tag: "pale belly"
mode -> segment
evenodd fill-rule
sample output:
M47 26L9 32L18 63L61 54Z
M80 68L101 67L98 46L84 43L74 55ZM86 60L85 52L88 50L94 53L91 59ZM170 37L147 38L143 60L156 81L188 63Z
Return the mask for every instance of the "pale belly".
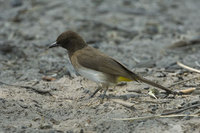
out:
M102 83L107 84L108 83L105 75L101 72L85 68L82 68L76 71L82 76L88 79L98 83Z

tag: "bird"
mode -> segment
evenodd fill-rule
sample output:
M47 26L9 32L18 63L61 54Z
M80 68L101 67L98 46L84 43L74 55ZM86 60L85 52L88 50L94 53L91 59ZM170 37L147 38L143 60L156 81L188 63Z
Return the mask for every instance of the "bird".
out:
M98 91L103 90L103 93L102 98L103 100L109 87L123 81L127 82L132 81L143 82L150 85L161 89L166 91L168 95L169 94L173 94L174 92L163 86L145 78L135 73L130 70L124 65L113 58L88 45L80 35L73 31L69 30L60 34L57 38L55 42L49 45L49 48L60 47L61 47L67 50L70 61L76 71L82 76L97 83L97 84L101 84L101 86L97 88L94 92L90 97L93 97Z

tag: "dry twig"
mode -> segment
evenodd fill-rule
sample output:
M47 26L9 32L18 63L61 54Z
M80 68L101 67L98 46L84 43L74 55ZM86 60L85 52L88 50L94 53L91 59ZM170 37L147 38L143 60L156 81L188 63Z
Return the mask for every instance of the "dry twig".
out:
M117 103L129 108L133 108L134 106L134 104L129 102L118 99L112 99L113 102Z
M181 67L194 72L200 73L200 70L187 66L179 62L177 62L177 66L178 65Z
M166 115L175 114L182 112L186 110L200 106L200 104L194 104L196 105L192 105L188 107L182 108L177 110L164 113L160 114L162 115Z
M194 36L194 37L189 39L189 38L186 40L180 40L173 43L173 44L167 47L170 49L179 48L188 46L195 45L200 43L200 36Z
M190 115L184 114L181 114L177 115L160 115L148 116L140 117L126 118L112 118L115 120L132 121L135 120L143 120L148 119L163 118L167 118L182 117L188 116L195 117L200 117L199 115Z
M189 94L195 91L197 89L195 88L187 88L189 89L181 90L179 91L183 94Z
M195 76L197 77L193 77L189 79L188 79L178 82L175 83L169 86L168 88L174 87L175 86L189 81L195 79L200 78L200 76Z

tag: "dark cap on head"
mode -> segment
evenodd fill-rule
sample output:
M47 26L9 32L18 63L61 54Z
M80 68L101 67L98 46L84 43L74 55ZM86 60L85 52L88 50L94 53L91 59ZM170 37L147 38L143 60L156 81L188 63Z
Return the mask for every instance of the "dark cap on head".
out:
M55 40L57 41L53 43L48 47L51 48L55 47L60 46L66 49L70 52L75 52L75 51L80 49L86 46L87 46L87 45L81 36L80 36L75 32L71 31L68 31L64 32L58 36L59 37Z

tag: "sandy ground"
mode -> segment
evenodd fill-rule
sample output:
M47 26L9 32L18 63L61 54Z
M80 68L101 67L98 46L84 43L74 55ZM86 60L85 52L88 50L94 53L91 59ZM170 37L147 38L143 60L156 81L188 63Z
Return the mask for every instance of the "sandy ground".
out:
M98 103L101 97L101 93L99 93L93 98L89 99L90 95L98 85L81 77L75 72L69 61L66 51L62 48L48 49L48 44L52 43L61 32L71 29L79 33L90 45L111 56L125 65L130 69L151 80L168 87L175 85L169 89L178 90L192 88L196 88L197 92L200 88L200 74L191 72L178 66L175 62L179 61L196 69L200 69L200 29L199 25L200 19L200 0L194 0L163 1L159 0L106 0L60 0L56 1L52 0L0 0L0 92L0 132L112 132L132 132L139 133L143 132L164 133L172 132L181 133L191 133L200 132L200 118L187 116L183 117L163 118L150 118L127 121L117 120L114 118L133 118L150 116L154 116L166 112L183 109L200 104L200 100L199 93L193 93L188 95L176 96L170 95L166 97L159 89L156 99L148 95L149 91L154 88L145 84L132 82L120 84L114 89L111 87L103 104ZM198 106L175 113L175 115L199 115L200 109ZM127 107L116 102L120 100L129 103L132 107ZM50 77L51 81L43 80L46 76Z

